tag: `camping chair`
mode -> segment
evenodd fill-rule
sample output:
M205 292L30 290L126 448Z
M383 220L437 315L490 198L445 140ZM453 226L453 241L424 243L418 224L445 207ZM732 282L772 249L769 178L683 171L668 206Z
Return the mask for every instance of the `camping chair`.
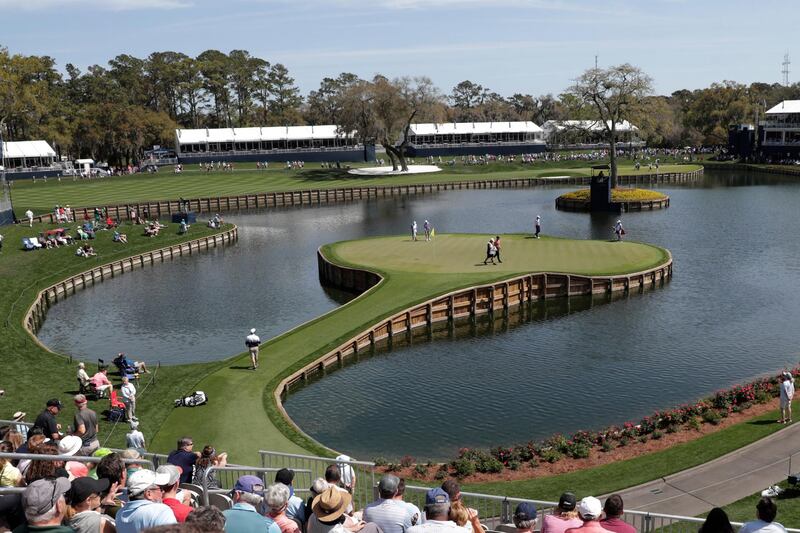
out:
M220 493L215 493L211 492L208 497L209 501L209 505L215 506L222 511L232 508L233 504L232 499L228 495Z
M112 389L109 396L110 403L109 418L110 421L118 422L123 420L126 416L126 404L120 400L116 391Z
M99 397L95 384L88 380L84 381L79 378L77 378L79 386L79 393L84 395L89 396L96 400Z

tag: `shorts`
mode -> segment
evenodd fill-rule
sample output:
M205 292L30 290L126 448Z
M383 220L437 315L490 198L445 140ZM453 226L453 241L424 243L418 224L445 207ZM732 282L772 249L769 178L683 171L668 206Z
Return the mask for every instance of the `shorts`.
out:
M259 346L249 347L249 353L254 356L257 356L259 352Z

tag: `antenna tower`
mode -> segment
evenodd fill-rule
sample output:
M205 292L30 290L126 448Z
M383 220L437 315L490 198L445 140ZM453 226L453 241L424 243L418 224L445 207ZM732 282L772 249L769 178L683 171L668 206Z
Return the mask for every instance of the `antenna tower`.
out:
M784 59L782 64L783 68L782 70L783 82L784 86L789 86L789 67L790 63L789 54L788 52L784 55Z

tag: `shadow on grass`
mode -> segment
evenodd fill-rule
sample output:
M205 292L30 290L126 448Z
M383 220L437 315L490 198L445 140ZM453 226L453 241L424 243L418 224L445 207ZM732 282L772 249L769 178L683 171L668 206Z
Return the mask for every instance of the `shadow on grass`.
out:
M229 369L236 370L252 370L252 366L230 366Z
M774 425L779 424L774 420L768 419L770 420L755 420L747 422L746 423L750 425L757 425L761 426L766 425Z

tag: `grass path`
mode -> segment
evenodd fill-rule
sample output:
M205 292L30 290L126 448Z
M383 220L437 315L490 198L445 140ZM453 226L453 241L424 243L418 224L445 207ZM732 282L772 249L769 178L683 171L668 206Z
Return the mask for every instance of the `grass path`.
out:
M167 449L181 435L190 433L195 440L227 450L234 461L242 463L257 461L257 449L302 452L326 453L325 449L296 432L280 415L272 399L272 392L284 376L320 356L377 321L416 303L458 288L508 278L530 272L553 271L587 275L632 273L661 264L667 259L665 251L656 247L628 242L583 241L548 238L535 240L526 235L509 235L504 238L503 252L505 259L501 265L482 265L486 237L482 235L438 235L433 242L411 242L408 237L386 237L347 242L325 247L326 256L344 265L363 265L367 256L366 266L381 273L385 281L357 299L262 345L260 367L257 371L248 370L249 360L245 354L229 359L227 364L200 382L197 386L218 400L196 409L175 411L170 414L154 439L156 448ZM257 400L261 401L268 417L262 417ZM247 439L240 438L245 430Z
M115 204L140 201L221 196L306 189L434 183L467 180L501 179L554 176L558 175L587 176L591 171L583 161L529 164L493 163L487 166L465 166L447 167L438 173L387 177L369 177L348 175L345 170L312 168L296 171L277 169L264 170L246 169L229 172L214 172L208 173L190 169L176 176L166 168L157 174L145 174L98 179L73 181L72 178L39 180L35 184L30 180L12 182L12 198L16 214L20 215L30 208L37 214L49 212L56 205L88 206ZM660 172L689 172L699 169L700 165L661 165ZM633 166L620 166L620 173L628 175L651 173L646 168L635 171Z

